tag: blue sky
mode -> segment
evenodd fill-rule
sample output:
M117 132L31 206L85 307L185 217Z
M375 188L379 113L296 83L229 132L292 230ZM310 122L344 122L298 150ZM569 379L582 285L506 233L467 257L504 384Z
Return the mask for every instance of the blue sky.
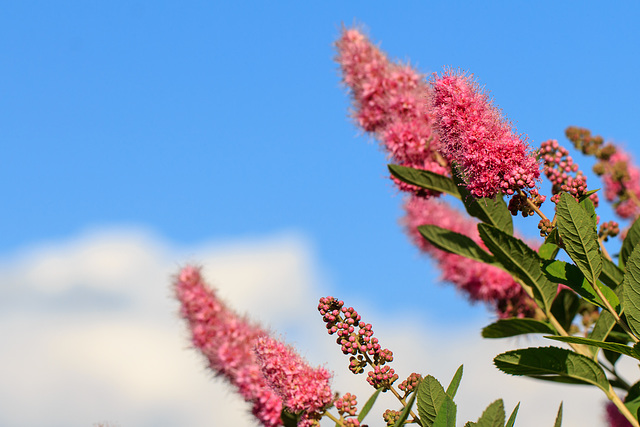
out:
M198 258L197 245L251 241L292 234L305 241L322 282L319 292L354 299L382 311L412 311L428 322L460 325L472 320L476 332L491 317L482 306L469 307L450 287L438 286L432 265L419 255L399 228L401 198L386 179L385 154L348 119L349 97L340 82L332 45L343 25L361 25L391 58L409 61L425 74L450 66L473 72L508 116L535 146L550 137L562 141L567 125L585 126L622 144L640 159L637 98L640 93L640 6L632 2L435 2L410 1L380 5L369 2L56 2L18 1L0 4L0 131L4 149L0 168L4 205L0 227L0 254L6 261L35 247L69 241L97 230L141 230ZM576 155L578 163L585 169L592 163Z

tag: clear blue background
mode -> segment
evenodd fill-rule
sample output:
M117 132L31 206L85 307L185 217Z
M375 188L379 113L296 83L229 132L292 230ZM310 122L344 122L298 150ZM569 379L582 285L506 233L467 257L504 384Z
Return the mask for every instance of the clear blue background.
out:
M361 24L392 58L409 61L426 74L450 66L473 72L534 146L549 138L562 140L567 125L585 126L602 135L622 143L640 159L638 105L640 65L640 8L636 2L416 2L138 2L54 2L16 1L0 4L0 180L3 200L0 227L0 254L7 255L40 242L70 238L95 227L141 226L178 245L263 236L292 230L310 238L333 294L362 297L379 306L422 308L451 322L487 315L482 307L469 308L450 287L433 286L437 274L408 241L398 225L401 200L386 178L384 153L347 118L350 101L340 82L332 45L343 25ZM592 163L576 156L584 170Z

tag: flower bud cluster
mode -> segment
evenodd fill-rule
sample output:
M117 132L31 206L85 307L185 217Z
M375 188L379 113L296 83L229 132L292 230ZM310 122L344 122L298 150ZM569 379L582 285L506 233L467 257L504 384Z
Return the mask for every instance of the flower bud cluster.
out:
M617 236L620 232L619 225L616 221L608 221L600 225L599 233L598 234L599 238L602 238L605 242L608 241L608 238Z
M552 192L554 196L550 199L555 203L559 202L559 193L566 192L572 195L577 199L587 192L587 178L579 168L578 164L574 162L567 149L563 147L555 140L549 140L542 143L539 153L540 158L544 161L544 172L547 177L552 183ZM595 207L598 207L598 197L596 193L590 196Z
M382 348L373 334L372 325L362 321L361 317L353 307L344 307L344 302L329 296L319 300L318 310L323 317L329 335L337 334L336 342L340 345L344 355L351 355L349 369L356 374L362 373L368 364L374 368L368 375L367 381L376 388L388 389L398 378L393 369L384 365L388 362L393 361L393 354L390 350Z
M535 211L533 207L527 202L530 202L538 208L539 208L546 199L546 196L539 194L535 188L531 190L532 197L530 198L524 193L514 195L509 202L508 208L510 212L513 216L517 216L518 212L521 212L522 216L526 217L534 215Z
M394 426L396 422L400 417L400 411L398 411L387 409L383 414L383 418L386 423L387 426Z
M541 219L538 225L538 229L540 230L540 236L544 238L548 236L555 227L554 227L549 219Z
M397 387L405 393L405 397L409 394L417 389L417 387L422 379L421 375L417 373L413 373Z
M604 193L607 200L613 203L616 213L622 218L636 219L640 214L640 170L632 164L630 155L611 143L603 144L602 136L592 136L589 130L570 126L565 132L576 148L581 149L583 153L595 156L598 161L593 167L593 171L602 178L604 185Z
M334 404L340 416L347 414L352 416L356 416L357 406L357 396L347 393L335 401Z

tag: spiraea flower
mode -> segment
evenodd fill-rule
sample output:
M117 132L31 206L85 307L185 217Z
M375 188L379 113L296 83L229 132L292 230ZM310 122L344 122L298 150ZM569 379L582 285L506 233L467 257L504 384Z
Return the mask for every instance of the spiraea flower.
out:
M421 225L431 224L465 235L484 247L477 230L477 223L473 220L464 216L443 200L425 199L413 197L405 203L406 216L402 219L407 233L418 247L433 258L442 272L441 279L454 285L472 301L481 301L493 306L499 317L529 317L533 315L534 304L518 283L514 281L511 275L500 269L491 265L467 259L458 255L443 251L435 247L422 237L417 228Z
M193 345L208 359L210 369L217 375L222 377L240 393L245 400L253 404L252 413L263 425L269 427L281 426L282 399L267 385L254 350L259 337L267 335L265 330L229 309L205 283L198 268L187 266L178 275L174 284L175 295L181 304L180 314L187 322L191 332Z
M457 164L471 194L477 197L493 197L500 192L509 195L522 191L537 195L536 185L540 174L539 165L525 138L515 133L510 123L506 121L472 76L447 70L441 76L435 75L432 80L433 94L432 101L435 120L434 126L438 133L442 147L441 151L448 160Z
M268 336L263 336L257 340L255 350L261 370L268 385L282 399L283 405L289 412L296 414L304 412L299 426L313 425L314 420L318 418L323 409L332 403L333 395L330 387L331 373L322 367L312 368L297 354L293 348L279 341Z
M358 125L365 131L371 133L381 142L392 162L404 166L431 171L444 175L449 175L448 165L437 153L439 143L437 136L432 129L433 120L429 106L431 90L424 77L409 66L392 62L357 29L345 29L336 44L338 53L336 60L340 65L344 83L351 91L354 109L353 115ZM429 191L394 180L401 190L416 192L424 196L432 195Z

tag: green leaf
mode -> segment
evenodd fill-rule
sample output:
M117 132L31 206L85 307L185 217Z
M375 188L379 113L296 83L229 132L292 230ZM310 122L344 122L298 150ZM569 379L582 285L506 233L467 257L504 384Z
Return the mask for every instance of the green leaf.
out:
M558 260L553 261L543 261L543 271L549 280L566 285L588 301L602 308L606 308L605 304L595 291L593 287L585 277L579 268L571 264ZM619 311L620 302L613 290L596 281L595 283L614 309L614 310Z
M403 410L400 414L399 418L395 421L394 427L399 427L403 425L407 419L410 413L412 407L416 398L416 393L413 393L409 399Z
M524 284L532 289L535 301L548 314L550 311L551 305L557 293L557 286L551 282L544 276L540 267L540 259L537 253L521 240L514 237L494 227L482 223L478 225L480 237L499 262L508 271L521 280Z
M444 403L439 407L438 412L433 424L433 427L455 427L456 421L456 415L457 409L456 405L453 401L449 396L445 395Z
M619 258L619 263L620 267L624 269L626 265L627 260L630 256L634 248L640 245L640 218L635 220L635 221L629 229L621 247Z
M555 420L554 427L561 427L563 414L563 404L562 401L559 407L557 415Z
M301 417L301 415L292 413L283 408L281 412L281 418L284 427L296 427Z
M393 164L389 164L388 168L391 174L398 179L406 183L430 190L449 194L459 199L461 197L456 185L452 179L448 177L429 171L411 168Z
M357 417L358 421L363 421L367 414L369 413L382 390L383 389L379 388L372 394L365 404Z
M417 404L419 416L425 427L431 427L433 424L436 418L438 410L445 400L446 394L441 384L432 375L427 375L420 383L417 392L413 395L417 395Z
M603 257L602 260L603 264L603 268L601 273L599 279L609 287L614 290L622 283L624 275L624 271L618 267L611 261Z
M556 244L549 242L544 242L538 250L538 254L541 259L548 260L554 259L558 252L559 248Z
M521 402L519 402L514 409L511 414L505 426L506 427L513 427L515 423L515 421L518 411L520 403Z
M600 190L601 189L594 189L596 190L592 190L588 191L581 196L579 197L579 201L581 202L586 199L590 197L593 193L594 194Z
M636 415L640 410L640 397L636 397L636 398L629 400L630 399L625 399L624 405L628 408L631 413L632 414Z
M640 336L640 250L638 245L632 252L626 263L626 271L623 283L623 304L628 324L631 329L636 336Z
M597 214L595 210L595 207L590 199L586 198L579 200L579 205L588 213L592 221L592 224L594 228L597 232Z
M602 311L593 329L589 335L589 339L600 340L600 341L605 340L615 325L616 321L612 314L607 311Z
M534 333L553 334L557 333L553 327L548 323L529 318L508 318L504 319L500 319L482 329L482 337L487 338L500 338L511 337L519 335Z
M497 194L493 199L485 198L477 199L469 193L463 180L455 173L453 178L457 185L462 200L469 215L479 219L483 222L493 226L501 230L510 235L513 235L513 229L512 216L501 194Z
M567 289L561 289L555 299L552 305L551 312L556 319L565 330L569 330L575 317L579 310L581 304L581 300L574 291Z
M446 394L453 399L455 396L457 392L463 373L463 365L461 365L457 370L448 387L446 391Z
M570 343L582 344L596 347L609 350L618 353L638 359L640 359L640 354L632 347L622 344L610 342L606 342L580 337L568 336L570 337L562 336L545 336L545 338L552 339L558 341Z
M545 240L545 244L549 244L560 245L560 240L561 242L560 236L559 236L557 227L554 227L553 229L546 238Z
M504 403L503 403L502 399L498 399L489 405L485 410L481 416L476 423L477 427L504 427L505 419Z
M483 249L474 241L470 238L464 235L454 232L450 230L433 225L423 225L418 227L418 230L425 239L438 248L444 251L452 253L481 262L490 264L494 264L496 261L494 257Z
M603 369L595 362L587 357L562 348L552 347L540 347L515 350L500 354L494 358L494 363L498 369L508 374L515 375L522 375L542 379L560 382L591 384L597 386L607 393L609 389L609 383Z
M557 205L557 225L559 233L565 244L565 250L590 283L595 284L602 270L602 258L599 251L599 247L597 235L591 216L582 208L572 196L563 192Z

